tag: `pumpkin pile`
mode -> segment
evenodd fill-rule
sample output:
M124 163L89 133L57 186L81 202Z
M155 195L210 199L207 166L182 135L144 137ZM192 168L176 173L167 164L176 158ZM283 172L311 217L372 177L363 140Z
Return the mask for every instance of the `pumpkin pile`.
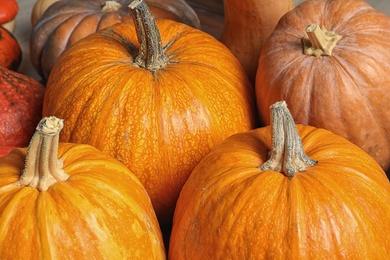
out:
M64 257L74 259L332 259L388 259L390 254L390 183L386 172L390 170L390 17L376 10L363 0L307 0L294 7L294 0L266 1L218 0L223 4L224 18L219 37L207 33L203 27L209 21L200 19L192 6L183 0L36 0L31 13L31 30L28 61L39 76L37 80L18 72L23 52L11 29L0 27L0 259L55 259ZM0 7L10 6L8 15L0 14L0 24L13 18L18 9L16 1L6 0L4 5L0 0Z

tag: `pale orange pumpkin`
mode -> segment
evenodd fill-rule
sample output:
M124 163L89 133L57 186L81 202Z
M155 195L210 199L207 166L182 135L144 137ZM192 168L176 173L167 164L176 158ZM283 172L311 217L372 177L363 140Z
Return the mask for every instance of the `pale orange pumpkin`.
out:
M63 121L52 116L41 120L28 148L17 148L0 160L0 259L166 259L160 228L149 197L139 180L121 163L91 146L79 144L59 143L59 132L62 128Z
M337 259L388 259L390 255L390 184L384 172L378 163L364 151L344 138L324 129L295 124L285 102L278 102L272 106L272 125L231 136L205 156L190 175L180 194L175 211L169 250L169 259Z
M45 116L54 115L67 121L61 137L62 141L90 144L120 160L136 174L147 189L160 220L165 219L170 221L177 198L182 186L195 165L216 145L232 134L248 130L255 126L255 114L254 91L240 63L226 47L212 36L184 24L169 20L154 20L144 1L133 1L132 11L137 22L137 27L132 23L121 23L104 29L81 40L70 47L60 56L49 77L46 87L43 112Z
M269 124L270 120L268 107L275 102L282 99L286 101L295 120L299 123L327 129L352 141L376 159L386 172L390 169L390 94L390 17L376 10L364 0L308 0L303 2L281 18L278 25L263 47L258 67L256 82L256 94L259 113L264 124Z

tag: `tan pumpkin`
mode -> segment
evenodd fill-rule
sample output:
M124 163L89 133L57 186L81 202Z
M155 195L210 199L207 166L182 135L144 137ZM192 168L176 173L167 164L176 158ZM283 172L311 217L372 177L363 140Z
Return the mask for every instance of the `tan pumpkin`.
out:
M121 23L104 29L81 40L69 48L60 56L49 77L46 87L43 112L45 116L52 115L63 118L68 122L63 131L62 140L67 142L88 143L120 160L136 174L147 189L159 218L165 218L170 220L176 200L182 186L193 168L210 149L231 134L251 129L255 126L255 114L254 91L241 65L231 52L220 42L205 32L171 20L155 20L150 14L147 5L142 1L133 1L132 11L138 23Z
M181 192L176 206L169 248L169 259L229 259L233 260L250 259L388 259L390 255L390 184L383 170L375 160L360 148L347 140L324 129L295 124L285 102L278 102L272 106L272 120L271 125L231 136L205 156L191 174Z
M58 57L65 49L86 36L101 29L119 22L133 21L128 10L128 6L131 0L83 0L79 1L67 0L61 0L53 3L50 6L42 15L33 28L30 40L30 59L33 67L44 80L48 78L51 70ZM200 22L194 10L183 0L146 0L157 20L158 19L173 19L187 24L196 28L200 28Z
M52 116L41 120L28 148L17 148L0 160L0 259L77 259L81 260L98 259L166 259L160 228L149 198L144 188L137 178L121 163L91 146L79 144L59 143L59 133L63 126L63 121Z
M248 0L244 1L240 0L224 0L224 23L220 39L235 55L239 59L246 71L250 80L254 85L257 70L258 62L263 44L273 31L280 18L294 7L294 0Z
M327 129L346 138L356 144L376 159L386 172L390 167L390 94L390 21L390 17L376 10L363 0L306 0L282 17L277 27L264 46L260 58L256 81L256 90L258 110L264 124L268 124L270 120L268 109L270 105L279 100L286 100L293 116L297 123L314 126Z

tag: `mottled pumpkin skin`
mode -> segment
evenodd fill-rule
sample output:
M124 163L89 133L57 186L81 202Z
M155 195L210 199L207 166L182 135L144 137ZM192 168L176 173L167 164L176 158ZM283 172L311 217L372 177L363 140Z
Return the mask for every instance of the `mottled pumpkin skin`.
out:
M15 149L7 156L0 159L0 259L7 259L165 259L165 253L160 229L148 195L139 180L124 166L105 154L90 146L70 144L59 144L59 158L63 158L64 169L67 174L71 175L68 180L53 184L47 191L41 192L35 188L19 186L15 184L24 168L26 149L22 148Z
M25 147L29 144L30 139L35 131L36 126L42 117L42 111L45 87L41 83L30 77L0 66L0 141L0 146Z
M182 190L176 206L170 243L169 259L357 259L388 259L390 255L390 202L390 185L384 172L375 160L358 147L345 139L326 130L302 125L297 126L307 155L318 162L317 166L309 167L303 172L298 172L291 179L282 173L274 171L263 171L257 168L266 161L268 152L271 148L271 127L265 127L231 136L207 155L198 165L188 179Z
M296 122L308 125L325 128L348 139L363 149L376 159L386 172L390 167L390 94L390 40L390 17L375 10L363 0L344 0L326 1L310 0L304 2L281 18L277 27L264 46L259 62L256 83L256 90L258 109L264 124L269 124L269 106L279 100L285 100ZM332 56L323 56L317 57L304 55L301 40L306 34L305 27L314 22L342 36L332 52Z
M167 20L157 21L168 60L168 64L163 68L152 72L134 64L138 43L133 25L123 23L103 30L80 41L66 50L54 67L47 83L44 102L43 115L55 115L68 122L62 131L61 140L67 142L88 143L115 157L131 169L146 187L158 215L171 215L180 190L191 171L204 155L229 135L251 129L255 126L254 90L238 61L225 46L208 34L185 25Z

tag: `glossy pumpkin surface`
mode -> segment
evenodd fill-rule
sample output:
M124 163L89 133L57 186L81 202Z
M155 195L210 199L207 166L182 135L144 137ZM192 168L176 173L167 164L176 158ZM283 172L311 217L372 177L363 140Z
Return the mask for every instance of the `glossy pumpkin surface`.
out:
M376 161L361 149L347 140L326 130L310 126L296 125L305 154L314 160L315 164L290 176L286 175L283 170L261 170L268 160L269 151L272 151L272 127L268 126L231 136L205 156L189 177L181 192L176 206L170 243L169 259L358 259L387 259L390 255L390 218L390 184L381 168Z
M68 122L63 131L62 140L68 142L88 143L120 160L138 176L150 195L158 215L171 214L180 190L190 172L204 155L213 147L229 135L253 128L255 124L254 90L239 62L225 46L209 35L186 25L169 20L156 20L161 39L153 44L157 45L145 52L139 52L140 47L133 23L122 23L102 30L81 40L63 53L54 67L47 83L43 111L44 115L56 115ZM145 61L138 53L158 56Z
M17 148L8 155L0 159L0 259L165 259L165 253L160 229L148 195L140 182L125 166L109 156L88 145L62 143L58 144L58 136L50 132L46 135L41 133L34 135L29 148ZM50 185L40 185L48 180ZM42 138L41 142L36 143L37 138Z
M376 10L364 1L360 0L340 0L326 1L310 0L305 1L281 18L277 27L264 46L259 62L256 84L256 90L259 112L264 124L268 124L270 120L268 112L269 106L278 100L286 100L293 116L297 123L314 126L327 129L346 138L356 144L376 159L386 172L390 167L390 94L390 65L390 40L390 17ZM320 32L324 45L310 48L310 41L307 50L314 50L311 55L304 54L305 47L303 43L307 43L309 34ZM320 48L327 49L327 45L333 44L333 50L328 54L324 53ZM336 43L335 35L339 37Z

